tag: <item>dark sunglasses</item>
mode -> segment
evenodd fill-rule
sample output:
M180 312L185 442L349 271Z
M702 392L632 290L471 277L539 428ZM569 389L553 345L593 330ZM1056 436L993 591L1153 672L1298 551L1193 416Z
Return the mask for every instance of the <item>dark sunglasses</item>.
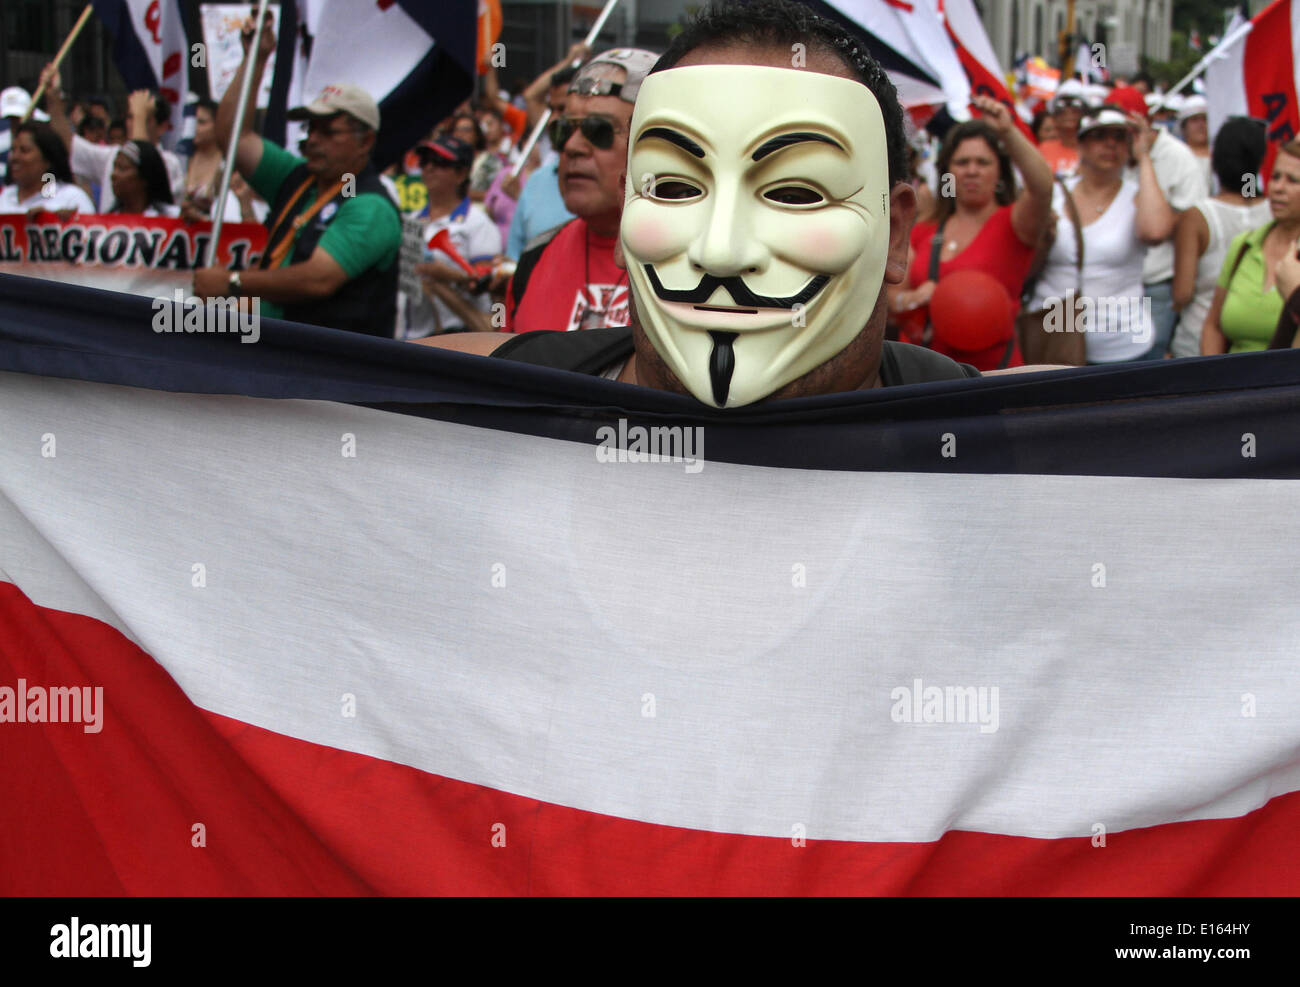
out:
M583 137L595 147L602 150L610 149L613 145L616 130L614 122L611 118L599 115L589 115L582 118L563 117L552 122L548 129L552 147L558 151L563 149L574 133L580 129Z
M1087 131L1079 138L1083 140L1126 142L1130 136L1130 132L1124 128L1114 127L1112 128L1100 128Z

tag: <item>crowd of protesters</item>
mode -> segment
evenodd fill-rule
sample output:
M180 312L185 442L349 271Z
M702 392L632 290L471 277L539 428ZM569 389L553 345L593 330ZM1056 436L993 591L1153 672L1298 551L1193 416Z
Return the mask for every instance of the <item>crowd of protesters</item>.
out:
M264 223L269 239L260 267L240 273L202 267L193 279L197 296L259 296L265 315L411 340L464 331L582 330L628 325L630 297L617 243L625 191L628 132L638 89L658 54L629 47L593 54L581 43L511 98L491 71L481 80L477 97L437 124L403 159L379 174L370 158L382 120L372 96L341 81L289 115L308 130L298 155L256 134L253 95L277 39L265 29L258 51L249 53L220 103L198 102L191 153L185 161L163 146L172 109L158 92L132 92L120 120L100 101L69 105L54 67L42 72L43 112L16 86L0 93L10 141L0 194L0 213L124 213L184 219ZM889 337L930 348L983 371L1043 362L1112 364L1292 346L1279 321L1290 288L1300 280L1300 141L1273 148L1271 174L1258 174L1269 151L1262 121L1233 117L1211 133L1203 95L1162 97L1141 77L1104 86L1066 79L1042 106L1010 105L973 95L970 121L955 123L939 137L914 130L909 162L920 208L911 236L906 282L888 288ZM1008 304L990 307L941 305L945 282L961 273L963 292L979 276ZM414 270L421 292L398 290L403 221L420 225L425 248ZM1077 320L1079 333L1059 335L1074 348L1041 348L1052 319ZM240 79L254 73L243 131L233 134ZM234 177L224 206L216 202L225 160L235 155ZM525 156L526 139L545 112L551 124Z

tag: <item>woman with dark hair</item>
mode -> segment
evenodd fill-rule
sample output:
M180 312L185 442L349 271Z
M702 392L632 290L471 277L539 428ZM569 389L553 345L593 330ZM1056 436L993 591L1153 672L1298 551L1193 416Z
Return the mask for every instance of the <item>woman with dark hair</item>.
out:
M1200 355L1203 324L1209 311L1229 242L1238 235L1260 226L1269 220L1269 203L1258 195L1258 171L1266 150L1265 121L1235 116L1224 123L1215 138L1211 161L1221 191L1198 201L1180 215L1174 232L1175 260L1172 295L1173 308L1181 314L1170 348L1174 358ZM1254 187L1243 188L1248 176Z
M1279 320L1283 313L1284 299L1277 284L1277 268L1285 255L1296 250L1300 234L1300 140L1291 140L1279 145L1267 189L1271 220L1256 229L1237 235L1229 244L1213 298L1202 329L1201 354L1208 355L1256 351L1268 348L1275 338Z
M188 160L185 178L185 199L181 208L181 216L190 222L215 218L215 200L219 190L224 160L216 139L215 123L217 106L212 100L198 100L195 109L195 132L193 140L193 152ZM261 222L265 212L259 215L254 206L254 193L237 172L232 172L230 192L226 199L223 217L225 222Z
M125 141L114 160L111 174L112 206L108 212L175 218L179 216L180 210L173 202L167 170L162 158L151 143L139 139Z
M9 158L10 183L0 193L0 213L25 213L33 211L47 211L61 213L95 213L95 208L88 195L72 181L66 146L48 123L29 121L18 127L14 135Z
M1057 139L1057 130L1054 117L1044 105L1034 115L1030 128L1036 141L1040 144L1046 141L1053 141Z
M918 223L912 228L908 288L894 291L891 303L897 313L915 309L919 322L939 280L955 271L975 269L993 276L1007 291L1014 315L1033 256L1049 217L1053 180L1050 167L1013 121L1009 111L999 102L979 96L973 100L985 116L953 126L946 136L937 160L938 190L935 221ZM1023 365L1013 336L977 352L957 351L940 340L925 341L937 351L983 370ZM1014 164L1025 177L1026 188L1017 195Z

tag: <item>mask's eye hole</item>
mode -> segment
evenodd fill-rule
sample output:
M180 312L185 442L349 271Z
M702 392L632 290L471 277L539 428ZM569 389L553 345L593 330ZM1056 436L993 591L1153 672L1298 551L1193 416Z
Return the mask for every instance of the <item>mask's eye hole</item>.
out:
M803 186L795 186L791 185L774 188L764 193L764 197L774 202L785 205L809 205L824 201L823 196L814 190Z
M692 199L702 195L702 190L687 182L676 179L654 181L649 188L650 197L661 200L680 201Z

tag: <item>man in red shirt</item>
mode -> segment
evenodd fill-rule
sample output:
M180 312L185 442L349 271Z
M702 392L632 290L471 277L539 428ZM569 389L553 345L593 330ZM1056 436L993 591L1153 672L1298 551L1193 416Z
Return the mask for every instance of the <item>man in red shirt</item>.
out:
M623 326L630 324L627 273L613 262L624 198L623 181L627 157L627 140L636 94L658 55L639 49L615 49L597 56L583 67L570 86L563 117L552 123L551 144L562 153L557 176L565 207L578 217L528 243L511 280L506 299L507 331L518 333L539 330L571 330Z

